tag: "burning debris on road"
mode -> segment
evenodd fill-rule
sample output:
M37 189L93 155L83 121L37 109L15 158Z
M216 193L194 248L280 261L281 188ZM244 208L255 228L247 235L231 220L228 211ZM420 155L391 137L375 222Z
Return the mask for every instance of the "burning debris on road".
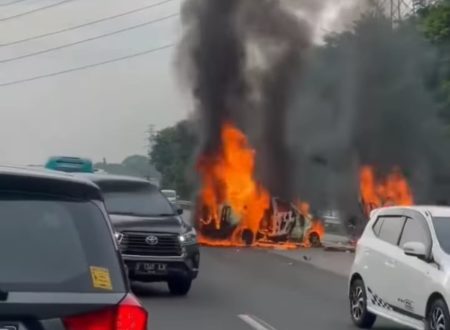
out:
M240 0L186 0L183 10L185 33L179 49L179 61L192 90L202 141L196 164L200 185L195 214L201 243L220 246L275 246L318 245L324 234L323 222L315 216L317 210L333 207L345 212L347 218L362 223L371 209L386 205L410 205L417 201L428 201L432 169L439 157L419 157L431 153L432 145L438 145L440 129L431 95L426 91L423 81L412 77L423 76L420 60L411 55L423 45L404 29L393 32L391 23L376 15L354 25L354 31L343 34L340 48L332 45L324 50L314 44L316 27L314 21L301 18L315 15L320 8L316 1Z

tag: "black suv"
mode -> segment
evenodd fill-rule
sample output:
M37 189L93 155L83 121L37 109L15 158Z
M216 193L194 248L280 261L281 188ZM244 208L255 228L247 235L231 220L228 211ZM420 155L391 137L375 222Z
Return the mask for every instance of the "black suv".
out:
M167 282L171 293L177 295L186 295L190 289L192 280L196 278L198 273L200 256L195 229L181 219L182 210L175 208L159 190L156 186L143 179L130 177L101 174L82 174L98 185L102 191L107 209L118 239L123 259L127 266L130 280L149 282Z
M147 330L147 313L130 292L120 255L98 187L88 181L79 179L69 175L51 173L46 171L5 167L0 168L0 329L17 330L85 330L94 329L117 330Z

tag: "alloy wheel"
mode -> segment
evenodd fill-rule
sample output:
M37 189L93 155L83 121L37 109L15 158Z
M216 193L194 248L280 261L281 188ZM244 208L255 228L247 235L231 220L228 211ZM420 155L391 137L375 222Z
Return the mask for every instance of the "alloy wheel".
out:
M430 329L433 330L446 330L446 324L445 315L443 310L441 307L435 306L437 307L434 307L431 313L430 325Z
M352 289L351 302L351 310L353 318L358 322L361 318L364 312L365 308L365 301L364 297L363 290L360 286L356 286Z

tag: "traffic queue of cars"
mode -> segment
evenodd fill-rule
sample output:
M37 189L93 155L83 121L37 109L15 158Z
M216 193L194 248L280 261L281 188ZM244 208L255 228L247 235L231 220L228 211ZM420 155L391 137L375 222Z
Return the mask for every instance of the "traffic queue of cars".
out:
M147 330L148 313L133 294L131 288L132 281L156 282L167 282L170 292L176 295L186 295L198 273L200 256L195 231L180 218L182 211L175 208L162 194L157 187L146 180L102 174L94 174L88 160L71 157L54 157L49 160L45 169L0 167L0 260L2 267L0 274L0 329L17 330Z

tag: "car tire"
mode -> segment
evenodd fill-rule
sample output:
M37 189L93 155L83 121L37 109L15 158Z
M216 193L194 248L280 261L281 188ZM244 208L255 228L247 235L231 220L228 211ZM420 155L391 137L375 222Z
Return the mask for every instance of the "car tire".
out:
M366 291L364 283L361 279L357 279L352 282L350 289L350 296L349 294L350 302L350 312L351 318L354 324L358 327L364 329L371 329L376 320L376 315L370 313L367 309L367 298Z
M319 247L321 246L320 237L316 232L314 232L309 235L309 242L312 247Z
M168 280L168 286L169 290L172 295L180 296L184 296L187 295L190 290L192 282L192 279L185 277L176 277Z
M427 313L426 320L426 330L450 330L450 317L448 307L444 300L439 298L433 301Z

